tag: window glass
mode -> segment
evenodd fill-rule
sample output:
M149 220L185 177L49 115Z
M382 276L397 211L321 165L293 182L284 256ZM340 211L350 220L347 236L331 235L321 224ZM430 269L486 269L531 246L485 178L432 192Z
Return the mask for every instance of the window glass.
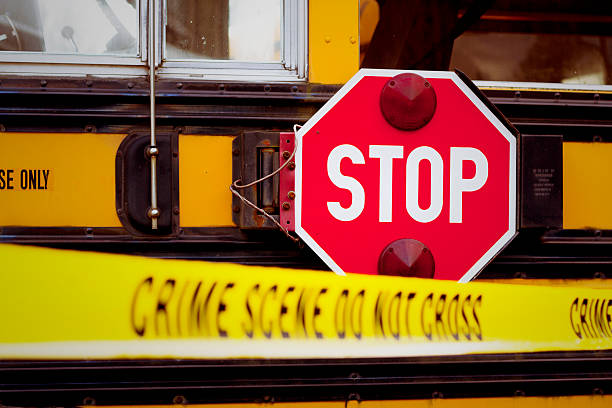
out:
M167 0L167 16L165 54L166 59L177 60L193 59L208 60L234 60L260 62L281 62L281 0L214 0L210 1L192 0Z
M451 61L451 69L457 68L463 71L472 79L481 80L521 81L584 84L610 84L612 80L612 37L588 35L556 34L540 34L488 32L466 32L455 41Z
M138 56L139 25L138 0L0 0L0 51L22 51L67 54L86 54L93 55L102 54Z

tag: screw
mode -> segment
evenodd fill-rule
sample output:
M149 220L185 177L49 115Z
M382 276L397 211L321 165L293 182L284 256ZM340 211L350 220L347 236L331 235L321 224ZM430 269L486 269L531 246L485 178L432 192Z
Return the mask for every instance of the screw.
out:
M290 170L294 170L295 168L295 164L294 162L290 162L288 165L288 169Z
M516 99L517 98L520 98L521 96L521 92L519 91L515 91L514 95Z
M86 82L86 86L88 87L92 87L93 85L93 81L91 80L87 80Z
M264 91L266 92L270 92L271 90L271 86L269 85L265 85L264 87Z
M288 151L283 151L283 154L282 155L284 159L288 159L291 155L292 154Z
M240 152L239 149L236 148L232 150L232 154L235 156L238 156Z
M123 214L123 210L121 209L117 209L117 213L118 215L122 215Z
M239 213L240 211L240 206L236 205L232 207L232 209L234 213Z
M127 86L130 90L131 89L134 87L134 83L132 82L128 82Z
M330 43L331 41L331 37L329 36L325 36L324 40L326 44L327 43Z
M177 89L181 89L183 88L183 84L182 82L178 82L176 85Z
M356 42L356 38L354 36L350 36L349 39L349 40L351 44L355 44Z
M178 405L183 405L187 403L187 401L185 397L181 395L178 395L173 398L173 404Z
M40 83L41 87L46 87L48 83L46 80L41 80Z
M294 200L296 195L294 191L289 191L287 195L287 196L290 200Z
M289 210L291 207L290 203L287 202L283 202L282 206L283 210Z
M85 397L83 400L83 405L95 405L95 399L91 397Z
M180 212L179 208L175 206L173 209L173 213L176 215L178 215Z
M225 89L225 85L223 84L219 84L218 88L220 92L221 91L224 91Z

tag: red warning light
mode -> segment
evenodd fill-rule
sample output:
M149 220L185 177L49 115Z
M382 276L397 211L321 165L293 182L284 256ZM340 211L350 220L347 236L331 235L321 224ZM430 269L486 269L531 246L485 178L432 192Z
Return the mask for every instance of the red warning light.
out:
M436 94L430 82L418 74L410 73L403 73L389 79L383 88L380 99L380 107L383 115L389 124L400 130L415 130L420 128L427 124L433 116L436 108Z
M392 242L383 250L379 258L378 267L378 274L382 275L386 275L410 277L433 278L435 269L434 259L432 253L424 244L417 240L411 239L400 239Z

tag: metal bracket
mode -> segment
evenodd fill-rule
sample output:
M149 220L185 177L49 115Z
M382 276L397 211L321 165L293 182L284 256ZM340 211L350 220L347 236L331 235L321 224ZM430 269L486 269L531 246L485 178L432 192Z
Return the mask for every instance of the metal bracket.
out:
M289 164L280 172L279 189L280 217L280 223L289 231L295 231L295 162ZM292 132L280 132L279 164L282 166L290 157L295 147L295 134Z

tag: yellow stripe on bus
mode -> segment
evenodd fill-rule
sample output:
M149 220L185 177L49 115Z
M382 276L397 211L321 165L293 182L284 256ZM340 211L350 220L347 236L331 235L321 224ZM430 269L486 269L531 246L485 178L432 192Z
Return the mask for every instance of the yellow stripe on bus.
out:
M499 408L543 408L572 408L576 407L587 408L600 408L609 407L612 402L612 396L598 395L591 396L529 397L498 397L476 398L436 399L400 400L329 401L311 402L283 402L204 404L189 404L189 407L198 408L240 408L244 407L259 408L488 408L492 407ZM138 408L168 408L170 405L139 405ZM112 406L112 408L131 408L137 406ZM102 408L111 408L111 406L98 406Z
M122 226L116 214L115 197L115 158L117 150L125 135L119 134L76 133L0 133L0 226L50 227L74 226L91 227L117 227Z
M612 290L477 283L461 284L453 282L364 275L337 276L331 273L174 260L157 260L136 257L0 245L0 257L3 263L0 280L0 358L110 358L133 357L230 358L255 357L374 357L569 350L595 350L612 348Z

